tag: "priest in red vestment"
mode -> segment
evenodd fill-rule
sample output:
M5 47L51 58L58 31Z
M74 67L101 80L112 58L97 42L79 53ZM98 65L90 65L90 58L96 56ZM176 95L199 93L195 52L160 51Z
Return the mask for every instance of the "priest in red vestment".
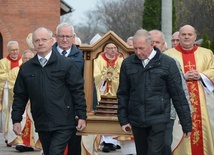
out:
M9 54L8 55L8 56L0 60L0 113L1 117L0 122L0 131L1 129L4 134L4 127L6 115L9 110L7 107L8 101L7 93L4 94L3 91L4 89L8 89L7 83L6 82L8 77L9 71L16 67L21 65L22 64L22 60L20 54L19 47L19 43L16 41L9 41L7 45L7 49ZM4 98L2 97L5 96Z
M166 51L165 50L165 54L177 59L180 63L182 67L185 77L189 92L190 100L192 108L192 119L193 129L191 137L187 139L181 139L180 143L177 147L173 152L173 155L214 155L214 137L213 139L214 131L214 121L213 117L214 115L212 111L213 107L213 100L212 103L209 102L210 98L213 98L214 82L214 59L213 52L210 50L205 48L199 47L195 45L195 41L197 37L196 31L191 25L186 25L181 27L179 31L179 37L180 43L175 47Z

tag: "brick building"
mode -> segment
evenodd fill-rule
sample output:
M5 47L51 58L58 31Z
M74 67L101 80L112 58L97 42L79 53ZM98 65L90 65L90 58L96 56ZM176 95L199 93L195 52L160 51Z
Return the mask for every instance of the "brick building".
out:
M12 40L17 40L20 44L20 50L22 51L29 48L26 42L26 38L29 33L30 33L37 27L43 26L48 28L54 32L55 31L55 27L60 23L60 16L64 14L68 13L72 11L72 8L62 0L6 0L0 0L1 1L0 6L0 58L5 57L7 54L7 43Z

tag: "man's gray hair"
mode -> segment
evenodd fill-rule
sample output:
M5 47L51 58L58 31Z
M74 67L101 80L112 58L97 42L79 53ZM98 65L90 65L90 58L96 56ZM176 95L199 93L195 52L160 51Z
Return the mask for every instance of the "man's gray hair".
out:
M63 23L59 24L56 28L56 34L58 34L59 29L62 27L70 27L73 33L74 33L74 27L70 24L66 23Z
M128 43L129 40L133 40L133 36L130 36L127 40Z
M27 53L32 53L34 56L35 54L32 50L28 49L26 51L25 49L22 53L22 57Z
M50 38L52 38L53 34L51 30L47 28L43 27L39 27L35 29L32 33L32 39L34 39L34 36L35 32L39 31L43 29L47 30L47 31L49 34Z
M165 41L165 36L163 32L159 30L155 29L150 31L149 32L149 33L160 34L161 34L161 36L164 43Z
M18 41L9 41L7 45L7 49L10 50L11 46L11 45L16 44L20 45L19 44Z
M150 43L148 44L152 43L152 39L151 35L148 31L144 29L141 29L137 31L133 37L133 40L140 37L144 37L146 39L147 43Z

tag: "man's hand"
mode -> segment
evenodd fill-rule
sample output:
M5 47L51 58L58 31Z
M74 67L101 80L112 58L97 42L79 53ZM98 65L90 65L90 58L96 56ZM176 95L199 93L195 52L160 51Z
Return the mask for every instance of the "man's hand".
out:
M132 129L130 124L125 124L127 125L123 125L122 128L123 131L128 134L129 133L130 133Z
M183 136L185 138L187 138L191 136L191 132L187 132L189 133L184 133Z
M78 126L77 124L76 128L78 131L82 131L86 126L86 120L80 119L78 121Z
M200 80L201 77L198 71L196 70L189 70L191 71L187 71L184 75L186 80Z
M22 136L23 134L21 132L21 123L14 123L13 126L13 130L17 136Z

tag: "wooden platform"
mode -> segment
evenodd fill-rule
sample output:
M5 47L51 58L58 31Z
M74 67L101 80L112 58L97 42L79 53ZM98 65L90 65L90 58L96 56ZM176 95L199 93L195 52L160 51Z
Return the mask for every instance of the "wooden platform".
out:
M98 116L93 114L95 113L91 112L87 114L87 125L85 129L80 133L77 134L84 135L94 134L99 135L97 134L106 135L132 135L132 133L128 134L125 133L121 128L120 124L119 124L117 116Z

